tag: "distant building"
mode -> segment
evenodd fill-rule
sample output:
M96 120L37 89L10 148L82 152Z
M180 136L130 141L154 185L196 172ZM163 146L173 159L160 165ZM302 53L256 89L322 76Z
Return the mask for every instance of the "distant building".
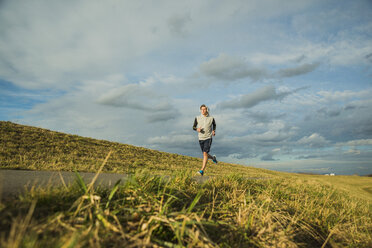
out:
M325 176L329 176L329 174L325 174Z
M335 176L335 173L330 173L330 176Z

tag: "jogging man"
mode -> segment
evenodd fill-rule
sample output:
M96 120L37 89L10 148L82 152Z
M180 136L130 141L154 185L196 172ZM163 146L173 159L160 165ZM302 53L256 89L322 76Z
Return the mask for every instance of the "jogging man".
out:
M200 106L201 115L196 117L194 121L193 130L194 130L198 132L198 137L200 146L203 153L203 164L201 170L199 170L199 173L203 176L208 159L212 159L214 163L218 164L217 163L217 160L215 155L213 156L209 155L210 150L212 142L212 136L215 136L216 125L215 121L213 117L209 115L207 106L203 104L203 105Z

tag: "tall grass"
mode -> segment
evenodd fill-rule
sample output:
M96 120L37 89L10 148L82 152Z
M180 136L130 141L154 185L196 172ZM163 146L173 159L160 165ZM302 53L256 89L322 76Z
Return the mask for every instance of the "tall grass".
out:
M151 175L149 171L142 171L133 175L124 183L115 185L112 189L104 188L94 189L78 178L76 184L65 188L42 190L34 190L11 202L6 202L0 214L1 240L1 247L157 247L336 247L370 247L372 243L371 233L372 229L372 214L370 202L360 200L338 192L332 187L304 182L298 179L248 179L236 174L211 179L203 184L196 182L189 171L178 172L167 178Z

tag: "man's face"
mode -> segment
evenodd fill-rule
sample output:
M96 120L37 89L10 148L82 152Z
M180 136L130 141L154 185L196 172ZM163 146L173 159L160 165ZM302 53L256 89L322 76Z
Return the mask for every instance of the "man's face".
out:
M207 113L207 108L206 107L202 107L201 109L201 113L204 115L208 114Z

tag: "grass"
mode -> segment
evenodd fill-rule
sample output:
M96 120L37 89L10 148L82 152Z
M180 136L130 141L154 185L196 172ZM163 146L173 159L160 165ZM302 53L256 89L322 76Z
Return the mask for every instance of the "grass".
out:
M214 178L202 184L195 182L191 174L185 171L166 178L151 175L149 171L142 171L131 176L125 184L118 184L112 189L101 188L95 189L81 181L67 188L30 191L18 199L3 204L0 219L2 247L87 247L156 247L268 247L331 247L335 246L350 247L367 247L372 244L371 203L356 199L340 192L329 186L317 184L308 184L296 178L261 180L248 179L237 174Z
M129 179L111 188L92 187L95 179L86 185L77 172L75 184L56 188L50 187L33 189L18 197L0 201L0 247L372 247L372 203L369 190L372 178L339 176L331 177L273 172L224 163L211 168L208 172L215 175L202 184L195 181L193 172L200 166L201 160L195 158L181 157L187 161L186 165L178 164L178 155L163 153L142 148L66 135L44 130L6 123L7 136L3 131L5 123L1 123L1 139L6 140L1 147L1 161L6 161L6 168L28 168L25 164L35 164L46 165L34 169L56 169L49 164L42 161L52 161L63 155L67 159L72 159L78 170L94 171L98 174L102 171L111 171L131 172ZM142 157L132 151L143 152L150 160L155 156L161 158L163 162L174 159L175 164L166 166L159 164L160 169L146 159L143 166L124 165L128 162L119 159ZM60 151L66 146L70 148L69 142L73 143L79 154L86 154L79 157L62 152L52 155L44 154L54 144L53 149ZM12 158L10 154L16 157L20 154L29 156L20 164L19 158ZM23 137L28 131L38 145L31 146L33 140ZM61 140L47 141L52 135L59 136ZM170 176L162 177L154 175L161 171ZM61 170L65 169L64 164L53 163ZM69 167L70 161L66 161L66 170L72 170L73 166ZM118 156L121 147L128 152ZM91 165L83 163L91 160ZM94 151L100 154L95 156Z
M366 199L372 202L372 181L370 177L350 176L343 176L310 176L306 177L310 180L313 180L323 184L329 185L335 187L339 190L352 195L358 197L362 199Z
M0 121L0 168L22 169L35 170L55 170L72 171L77 170L83 172L96 172L100 166L108 151L112 151L110 159L103 169L104 172L121 173L133 173L137 170L146 168L157 174L165 175L169 175L174 171L182 170L187 167L196 171L201 167L202 160L198 158L169 153L113 142L82 137L75 135L70 135L44 129ZM208 175L220 175L224 174L228 171L239 173L249 173L251 177L260 176L274 176L279 173L267 170L221 162L218 167L208 167Z

